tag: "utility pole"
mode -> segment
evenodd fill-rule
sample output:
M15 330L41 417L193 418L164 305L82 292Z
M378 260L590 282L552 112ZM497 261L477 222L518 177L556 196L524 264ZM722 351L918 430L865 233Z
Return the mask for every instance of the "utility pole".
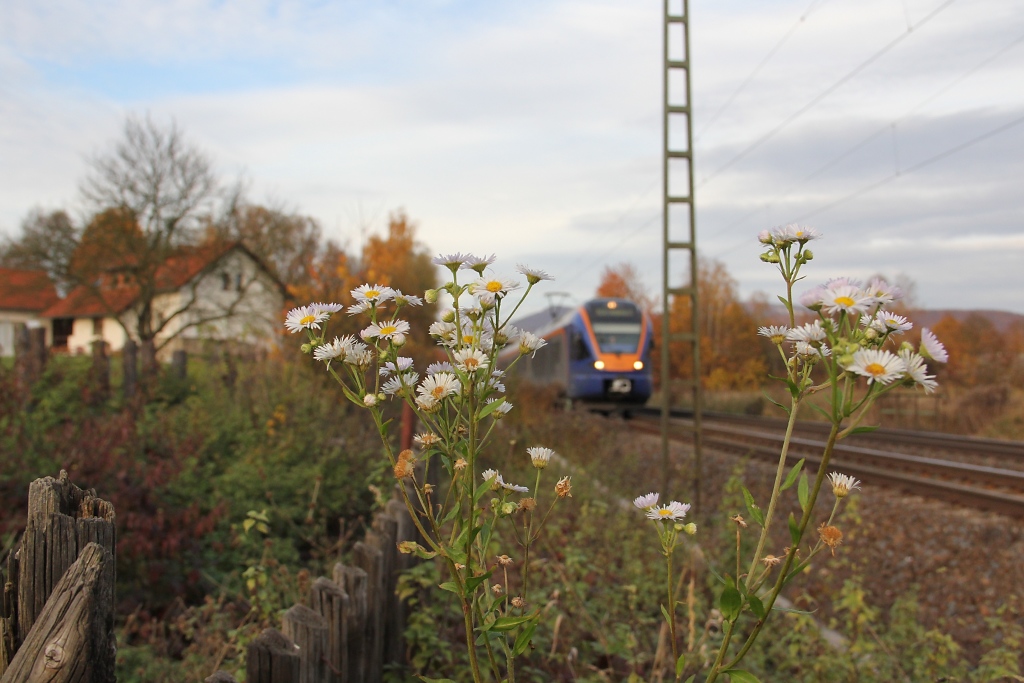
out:
M661 345L661 403L662 489L671 496L672 469L669 456L669 433L672 396L670 370L670 344L675 343L689 343L692 348L692 379L687 381L692 391L693 417L692 439L693 456L691 501L695 510L700 510L700 486L702 470L702 408L698 279L694 194L692 114L688 0L664 0L663 85L663 310ZM687 331L672 333L670 323L671 314L676 297L689 297L691 317ZM671 283L672 254L678 254L688 261L690 284L673 287Z

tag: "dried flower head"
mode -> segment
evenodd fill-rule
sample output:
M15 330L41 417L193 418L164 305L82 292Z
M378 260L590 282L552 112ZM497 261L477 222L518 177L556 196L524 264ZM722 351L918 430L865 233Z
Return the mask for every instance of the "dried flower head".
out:
M465 469L468 465L468 463L465 459L460 457L455 462L453 466L455 470L460 472Z
M555 492L559 498L572 497L571 492L571 482L569 476L565 476L558 481L555 487Z
M761 561L765 564L766 567L772 567L777 565L781 563L782 559L773 555L769 554L764 557Z
M747 528L748 524L744 520L743 516L737 514L729 519L734 522L741 528Z
M495 595L501 595L503 591L502 585L497 583L496 583L492 585L492 590Z
M435 487L432 484L426 483L423 486L423 493L428 496L433 492Z
M415 462L412 450L406 449L401 452L394 467L394 474L396 478L403 479L413 475Z
M842 544L843 534L837 527L822 523L818 530L822 542L830 548L833 556L837 547Z
M524 497L519 502L519 510L524 511L533 511L536 507L536 500L531 497Z
M419 434L414 437L414 441L423 448L427 448L441 441L440 437L433 433L428 432Z
M505 566L509 566L513 564L513 560L508 555L502 554L504 555L497 556L497 560L500 565Z
M512 599L512 605L514 608L521 609L526 606L526 602L521 596L517 596Z

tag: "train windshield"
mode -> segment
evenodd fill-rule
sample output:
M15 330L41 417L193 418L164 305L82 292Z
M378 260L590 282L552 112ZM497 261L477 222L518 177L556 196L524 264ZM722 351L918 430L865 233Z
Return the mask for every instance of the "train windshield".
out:
M597 343L602 353L637 353L643 328L643 318L639 309L633 303L618 301L590 302L586 306Z

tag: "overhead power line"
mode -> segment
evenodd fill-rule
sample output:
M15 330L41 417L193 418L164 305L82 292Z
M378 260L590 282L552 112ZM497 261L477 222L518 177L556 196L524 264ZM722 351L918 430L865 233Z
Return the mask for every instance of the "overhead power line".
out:
M819 3L823 4L828 0L813 0L799 18L744 80L694 136L694 144L698 141L726 110L743 90L749 85L760 71L785 44L810 15Z
M776 135L801 116L843 85L895 47L922 26L953 4L957 0L947 0L917 23L898 36L823 91L802 107L752 143L700 181L698 187L704 186L726 170Z
M957 145L903 170L894 173L880 180L863 187L839 199L819 207L794 219L794 221L798 222L819 214L884 185L900 177L907 175L939 161L951 155L970 147L1018 125L1024 122L1024 115L962 144Z

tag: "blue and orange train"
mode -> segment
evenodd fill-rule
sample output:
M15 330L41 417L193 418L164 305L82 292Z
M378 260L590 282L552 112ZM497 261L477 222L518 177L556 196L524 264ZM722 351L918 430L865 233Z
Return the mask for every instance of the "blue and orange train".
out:
M645 403L652 393L652 375L649 356L652 346L653 329L650 318L632 301L615 298L601 298L588 301L578 308L561 308L535 315L513 323L542 337L548 342L531 357L523 357L516 365L514 374L535 384L554 385L569 401L638 404Z

